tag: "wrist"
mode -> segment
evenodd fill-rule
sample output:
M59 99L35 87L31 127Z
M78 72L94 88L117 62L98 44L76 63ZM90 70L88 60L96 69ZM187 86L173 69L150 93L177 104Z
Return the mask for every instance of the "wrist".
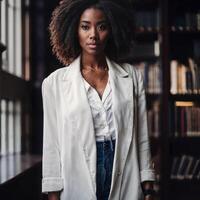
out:
M49 192L48 195L48 200L59 200L59 192Z
M148 188L150 189L145 189L144 188L143 193L145 197L148 196L153 196L151 197L155 196L155 192L156 193L154 189Z
M146 195L145 197L144 195L144 200L154 200L154 196L150 195Z

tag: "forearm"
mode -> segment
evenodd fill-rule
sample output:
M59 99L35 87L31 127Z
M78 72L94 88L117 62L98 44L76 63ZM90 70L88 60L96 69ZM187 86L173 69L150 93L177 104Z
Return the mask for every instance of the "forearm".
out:
M154 182L152 181L144 181L143 183L142 181L142 186L143 190L153 189L153 186Z
M59 192L49 192L48 195L48 200L60 200L59 196Z

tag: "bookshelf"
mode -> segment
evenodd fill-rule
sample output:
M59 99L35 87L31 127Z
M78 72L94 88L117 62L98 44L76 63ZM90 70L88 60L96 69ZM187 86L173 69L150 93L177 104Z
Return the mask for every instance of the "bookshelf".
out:
M200 5L198 1L189 2L185 0L181 2L177 0L175 2L171 3L169 8L172 14L169 18L170 29L169 34L169 42L170 46L169 48L170 54L169 58L171 63L172 60L179 65L177 72L177 90L175 88L175 92L171 91L170 97L171 107L170 109L171 113L170 118L172 119L176 118L173 132L169 141L171 162L170 161L171 173L173 175L173 170L177 171L175 174L175 178L169 181L170 185L169 190L169 198L173 197L177 199L199 199L200 193L198 189L200 185L200 173L199 175L200 167L200 154L198 150L200 143L200 133L198 125L199 123L199 116L198 111L200 107L199 103L200 98L199 87L199 74L200 42ZM176 80L173 80L173 71L171 68L171 85L176 84ZM180 161L174 169L175 163L175 159L179 157ZM177 102L182 102L182 106L176 106ZM192 134L190 134L190 130L186 129L192 129ZM179 13L175 11L179 9ZM190 110L190 114L186 111ZM183 120L185 116L187 120ZM190 103L194 105L189 106ZM189 169L189 175L187 174Z
M161 109L165 115L161 118L166 120L162 125L163 130L161 134L163 147L162 163L167 165L161 167L162 180L161 187L161 199L199 199L200 191L197 189L200 185L200 181L199 170L200 172L199 162L200 154L197 147L200 145L200 131L198 125L199 113L198 115L200 97L199 92L199 77L198 73L199 67L200 48L199 43L200 36L199 27L200 23L199 19L200 13L199 14L200 5L198 1L179 0L171 1L162 1L162 5L166 8L165 13L163 8L162 20L161 25L167 27L163 32L163 38L167 44L162 52L167 54L163 56L163 85L166 85L163 87L162 102L163 106Z
M186 200L191 199L195 200L199 199L200 193L200 154L199 150L200 142L200 64L200 2L196 0L191 1L187 0L148 0L142 1L135 0L134 3L135 14L140 13L136 19L136 26L134 32L136 44L142 44L143 52L137 51L135 58L131 58L134 64L142 69L145 81L148 117L148 121L150 128L150 138L152 149L153 158L157 167L156 171L159 173L157 199L164 200L172 200L179 199ZM150 70L156 62L158 66L158 75ZM150 76L160 82L151 84ZM143 44L152 44L155 48L146 46ZM158 91L157 84L161 86ZM159 45L155 47L155 42Z
M160 112L162 88L162 75L160 43L160 19L159 14L160 6L158 0L151 0L139 1L137 0L133 2L134 17L135 21L134 40L130 54L128 57L128 61L130 62L137 68L142 72L144 79L144 85L146 90L147 110L148 122L148 126L150 138L151 152L157 175L157 181L154 186L154 188L156 191L156 199L160 199L160 185L159 181L160 177L160 130Z

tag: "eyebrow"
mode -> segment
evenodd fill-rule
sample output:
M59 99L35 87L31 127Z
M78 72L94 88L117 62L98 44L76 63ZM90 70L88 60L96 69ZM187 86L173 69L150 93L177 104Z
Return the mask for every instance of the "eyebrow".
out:
M103 21L100 21L96 24L107 23L107 21L105 20L101 20ZM81 23L85 23L90 24L90 21L82 20Z

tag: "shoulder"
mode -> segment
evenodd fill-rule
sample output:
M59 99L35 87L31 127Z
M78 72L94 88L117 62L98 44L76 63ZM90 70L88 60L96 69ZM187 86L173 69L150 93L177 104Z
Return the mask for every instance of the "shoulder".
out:
M143 94L145 92L144 89L144 83L143 76L141 70L140 70L136 67L133 65L127 63L123 63L122 65L121 63L121 67L128 73L131 78L132 78L135 90L135 93L139 95Z
M41 88L42 94L48 94L46 95L52 94L57 95L55 94L59 91L58 89L61 81L59 81L64 79L64 77L69 73L67 73L69 69L69 67L67 66L65 67L63 67L56 70L50 74L42 81Z
M131 64L127 63L123 63L119 65L133 78L133 80L139 81L140 83L141 79L143 79L141 70L140 70L135 66Z
M58 80L63 80L64 78L64 77L69 69L69 66L65 66L65 67L60 68L56 70L47 76L43 81L42 85L46 85L46 84L50 85L54 85L58 82L60 81Z

